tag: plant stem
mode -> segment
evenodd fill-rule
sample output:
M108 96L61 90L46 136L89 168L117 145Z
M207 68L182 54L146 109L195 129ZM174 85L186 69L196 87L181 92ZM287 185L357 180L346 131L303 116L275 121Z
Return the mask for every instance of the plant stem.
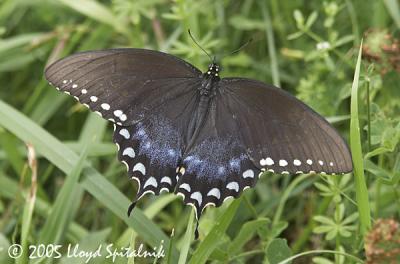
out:
M268 50L270 58L273 83L275 86L280 87L281 83L280 82L280 78L278 66L277 55L276 51L275 42L272 26L272 22L268 8L267 3L269 2L264 1L260 1L261 9L266 25L266 33L268 45Z

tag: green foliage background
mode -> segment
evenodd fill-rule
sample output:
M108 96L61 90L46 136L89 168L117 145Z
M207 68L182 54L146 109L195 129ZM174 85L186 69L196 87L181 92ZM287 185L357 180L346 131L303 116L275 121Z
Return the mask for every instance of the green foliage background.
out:
M364 32L373 30L384 33L367 36L363 43L364 53L374 49L381 58L395 58L400 54L383 52L379 43L386 41L385 35L389 34L396 40L400 26L400 11L398 0L270 1L243 0L238 1L186 0L123 0L105 1L83 0L1 0L0 8L0 263L84 263L85 259L68 258L65 254L68 244L79 244L82 249L95 251L100 245L137 248L142 242L149 250L162 244L166 254L162 259L144 258L116 258L117 263L289 263L284 261L292 255L295 263L356 263L365 259L363 237L377 218L400 218L400 152L400 94L398 68L382 64L383 59L372 62L359 59L356 67L358 52ZM200 240L193 241L193 212L173 195L147 196L140 202L132 217L126 217L126 209L135 192L136 185L126 177L125 167L115 160L116 148L111 142L112 129L105 121L90 113L73 99L56 91L45 82L42 72L46 64L77 51L121 47L139 47L164 51L180 56L203 70L208 66L209 60L193 43L186 32L189 27L204 48L214 54L221 54L236 49L252 37L253 42L240 52L222 59L223 76L243 76L275 84L294 94L324 116L349 140L351 135L354 163L358 169L355 173L341 176L311 175L292 176L264 175L253 190L246 191L242 197L219 208L208 208L200 222ZM29 245L61 244L62 259L41 257L29 259ZM24 251L18 259L10 259L6 250L13 243L20 243ZM112 263L104 256L93 259L89 263ZM24 143L29 143L36 154L29 155Z

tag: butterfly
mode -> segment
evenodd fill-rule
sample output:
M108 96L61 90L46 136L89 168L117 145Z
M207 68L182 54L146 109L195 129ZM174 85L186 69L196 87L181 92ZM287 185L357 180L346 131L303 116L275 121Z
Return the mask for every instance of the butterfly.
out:
M139 199L148 193L158 195L162 192L172 192L183 197L183 202L195 207L197 220L196 231L197 236L198 220L207 205L220 206L227 198L239 196L245 189L253 187L262 173L266 171L283 174L319 173L334 174L352 172L352 159L347 144L327 121L309 107L282 89L256 80L241 78L220 78L221 67L214 60L204 73L183 59L162 52L143 49L127 48L83 52L74 54L55 62L46 68L45 77L56 89L72 96L82 104L114 124L113 140L118 149L118 159L126 165L129 177L137 181L138 189L136 196L128 210L128 216Z

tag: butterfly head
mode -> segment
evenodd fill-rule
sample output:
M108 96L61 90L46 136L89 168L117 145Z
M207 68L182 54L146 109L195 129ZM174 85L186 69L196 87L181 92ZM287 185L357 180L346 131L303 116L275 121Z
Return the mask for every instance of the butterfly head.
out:
M218 77L219 79L220 66L215 62L211 63L208 67L208 71L206 73L208 76L213 77Z

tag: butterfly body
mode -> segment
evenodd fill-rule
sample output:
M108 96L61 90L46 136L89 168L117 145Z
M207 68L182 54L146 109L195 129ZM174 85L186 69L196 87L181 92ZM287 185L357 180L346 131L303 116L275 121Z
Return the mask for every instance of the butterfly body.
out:
M147 193L159 194L164 191L173 192L183 197L185 203L193 205L198 219L203 209L209 205L220 206L228 197L238 197L242 191L255 185L262 171L269 171L282 174L315 173L333 174L350 172L352 168L351 155L345 142L328 122L305 104L281 89L255 80L240 78L220 78L220 66L213 62L204 73L185 61L165 53L141 49L115 49L100 51L92 51L75 54L54 63L45 70L46 79L59 90L68 94L115 125L113 140L118 145L118 159L126 165L130 177L138 182L138 190L134 203Z

